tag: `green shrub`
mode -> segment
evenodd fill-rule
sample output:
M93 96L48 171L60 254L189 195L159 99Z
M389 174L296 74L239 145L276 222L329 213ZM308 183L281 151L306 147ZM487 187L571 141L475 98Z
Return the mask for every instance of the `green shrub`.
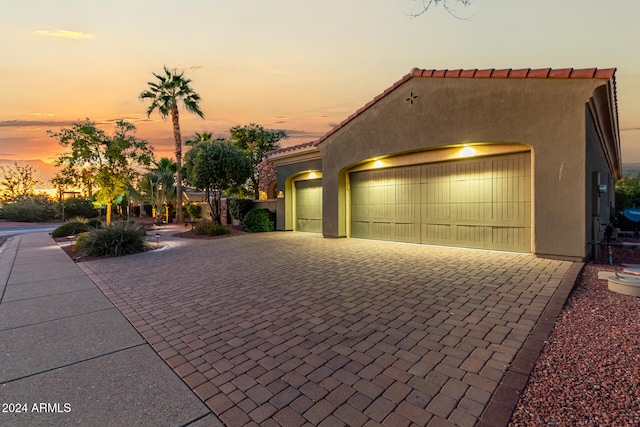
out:
M193 233L197 235L201 235L216 236L228 234L229 230L224 226L214 223L210 221L206 221L198 221L195 225L193 229Z
M95 228L100 228L102 224L101 221L100 221L96 219L92 219L87 222L88 227L89 226Z
M58 216L58 203L44 195L35 195L20 198L18 201L4 205L4 218L10 221L31 222L42 222L56 219Z
M83 243L81 242L90 234L88 233L84 233L79 235L78 236L76 240L76 241L72 247L72 252L76 252L79 250Z
M247 213L253 209L254 200L248 199L230 199L228 207L231 217L237 220L242 221L244 217Z
M90 200L79 198L71 198L64 201L64 208L65 218L68 218L76 216L87 218L92 218L97 217L101 214L98 210L94 209L93 204Z
M242 221L243 230L249 232L269 232L274 230L274 214L267 209L261 208L263 209L253 209L247 213Z
M200 219L201 217L202 212L202 208L199 204L195 203L190 203L186 205L186 210L189 217L195 219Z
M65 237L86 232L91 230L91 227L87 223L79 221L70 221L65 223L53 230L52 235L54 237Z
M146 249L145 235L147 230L137 224L130 222L123 223L117 223L105 228L94 230L77 242L77 251L82 256L119 256L142 252Z

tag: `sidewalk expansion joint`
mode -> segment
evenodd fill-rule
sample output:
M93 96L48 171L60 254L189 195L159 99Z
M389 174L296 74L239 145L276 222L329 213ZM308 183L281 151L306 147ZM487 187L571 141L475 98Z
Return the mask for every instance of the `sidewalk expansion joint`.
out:
M11 273L13 270L15 264L15 260L17 257L18 250L20 245L21 237L19 234L18 236L19 240L17 244L19 246L17 247L12 260L10 261L9 274L4 284L1 284L0 303L1 304L5 294L6 288L11 277ZM4 241L1 247L4 248L12 243L13 237L9 237L5 242ZM1 261L4 254L0 253L0 259Z
M94 356L86 358L62 365L41 371L35 372L31 374L5 381L0 383L0 385L5 385L14 382L33 377L46 373L58 370L64 368L80 364L85 362L94 360L106 356L112 355L124 351L143 346L148 346L148 343L144 342L132 345L115 350L107 352Z
M26 324L14 327L4 329L0 328L0 332L10 331L20 329L26 327L30 327L59 321L61 320L77 318L91 314L103 312L113 310L119 310L115 307L106 308L92 311L85 312L70 316L66 316L34 323ZM10 302L4 303L9 304Z

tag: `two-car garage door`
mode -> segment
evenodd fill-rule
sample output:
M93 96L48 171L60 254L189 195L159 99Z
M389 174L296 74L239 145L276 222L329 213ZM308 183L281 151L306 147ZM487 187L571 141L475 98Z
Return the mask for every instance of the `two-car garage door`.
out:
M351 236L363 238L526 252L531 251L531 180L529 152L492 157L356 172L350 174L351 214Z

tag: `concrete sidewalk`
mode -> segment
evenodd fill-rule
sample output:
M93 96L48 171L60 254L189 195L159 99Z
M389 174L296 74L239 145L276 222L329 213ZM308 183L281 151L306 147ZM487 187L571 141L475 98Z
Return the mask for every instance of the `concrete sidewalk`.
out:
M130 426L222 426L220 422L202 402L165 363L87 276L58 246L46 232L13 236L0 247L0 406L0 425L25 426L67 426L71 425Z

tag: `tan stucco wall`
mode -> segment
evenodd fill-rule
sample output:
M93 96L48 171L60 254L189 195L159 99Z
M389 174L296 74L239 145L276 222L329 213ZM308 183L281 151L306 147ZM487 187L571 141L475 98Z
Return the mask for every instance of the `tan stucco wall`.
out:
M585 105L596 87L607 82L593 79L500 79L412 78L353 119L318 145L322 154L323 174L323 234L327 237L341 237L346 235L347 216L345 183L347 171L353 166L376 157L476 142L520 143L532 148L533 186L533 252L545 256L580 259L587 255L585 244L590 218L585 215L586 199L586 138ZM412 95L417 96L412 104L406 100Z

